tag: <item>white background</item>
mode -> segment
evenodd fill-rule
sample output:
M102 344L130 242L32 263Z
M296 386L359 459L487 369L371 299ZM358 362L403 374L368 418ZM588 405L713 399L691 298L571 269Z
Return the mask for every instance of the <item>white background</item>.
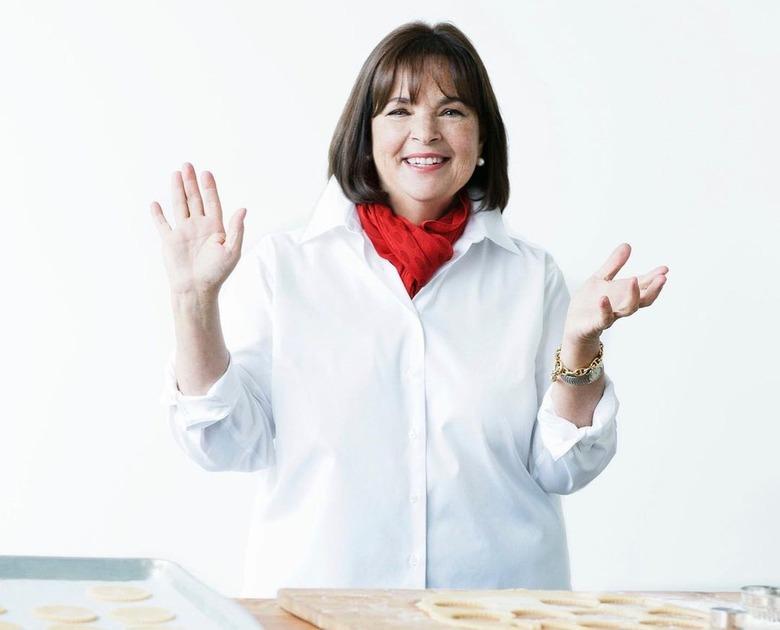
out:
M163 365L174 344L166 275L148 204L158 199L171 220L168 176L186 160L215 173L227 217L247 206L245 248L267 231L304 225L325 182L327 149L335 124L363 60L386 33L409 19L451 20L472 39L490 74L510 139L511 202L504 215L511 231L549 249L562 268L572 291L624 240L634 248L622 275L640 274L662 263L670 267L667 285L655 305L619 322L605 334L605 363L620 397L618 454L601 476L566 502L574 589L733 589L747 583L780 583L780 497L777 310L780 112L780 3L723 1L446 3L300 3L202 2L6 2L0 8L0 187L2 210L2 431L0 445L0 554L151 556L174 560L226 595L240 594L242 559L256 476L201 471L176 449L159 399ZM227 303L222 317L228 339L231 316Z

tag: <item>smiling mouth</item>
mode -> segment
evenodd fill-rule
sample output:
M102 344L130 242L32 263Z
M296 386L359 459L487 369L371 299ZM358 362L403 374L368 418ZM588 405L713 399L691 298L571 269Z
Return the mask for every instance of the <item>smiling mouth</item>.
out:
M440 168L448 162L450 158L442 158L432 159L427 159L411 161L409 159L402 159L403 162L412 168L418 171L425 172L438 170Z

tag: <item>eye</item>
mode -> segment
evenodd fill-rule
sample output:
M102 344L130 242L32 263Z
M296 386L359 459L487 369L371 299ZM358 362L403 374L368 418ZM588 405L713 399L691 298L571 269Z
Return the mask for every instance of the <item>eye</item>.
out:
M455 114L457 114L457 116L463 116L463 113L458 110L454 109L448 109L443 112L445 115L447 112L451 112Z
M397 109L388 113L388 115L394 115L394 114L403 112L408 113L406 109Z

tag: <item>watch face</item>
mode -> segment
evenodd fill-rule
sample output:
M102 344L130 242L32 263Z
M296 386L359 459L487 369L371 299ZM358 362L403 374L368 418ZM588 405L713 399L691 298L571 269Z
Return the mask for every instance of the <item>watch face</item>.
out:
M603 371L603 369L602 365L598 365L594 370L593 369L590 375L590 381L588 382L593 382L597 380L601 375Z

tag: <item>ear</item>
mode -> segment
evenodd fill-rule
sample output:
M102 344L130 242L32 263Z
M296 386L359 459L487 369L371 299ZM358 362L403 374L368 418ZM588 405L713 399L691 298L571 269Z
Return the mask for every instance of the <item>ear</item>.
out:
M484 143L483 141L480 141L478 147L478 156L482 156Z

